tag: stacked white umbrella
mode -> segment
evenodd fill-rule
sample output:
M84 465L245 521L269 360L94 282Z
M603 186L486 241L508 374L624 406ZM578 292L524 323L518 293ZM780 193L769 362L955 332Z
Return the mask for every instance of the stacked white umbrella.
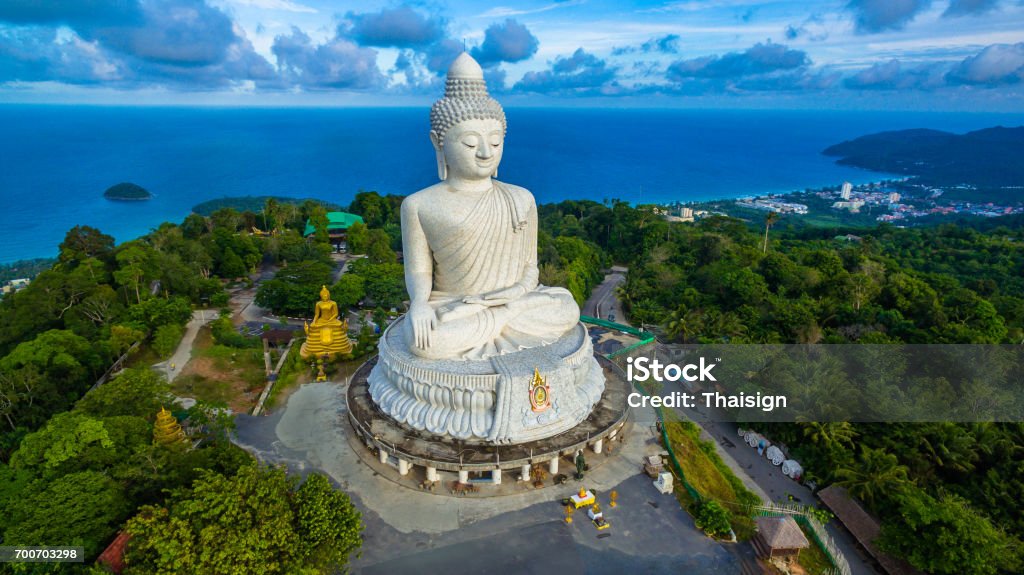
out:
M758 447L759 443L765 439L762 435L752 431L747 431L744 437L744 441L751 447Z
M802 466L795 460L790 459L783 461L781 469L784 474L793 479L797 479L802 476L803 470Z

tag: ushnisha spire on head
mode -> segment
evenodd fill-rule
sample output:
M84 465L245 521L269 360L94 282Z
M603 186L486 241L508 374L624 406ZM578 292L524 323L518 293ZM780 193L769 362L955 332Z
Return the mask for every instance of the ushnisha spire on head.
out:
M468 54L468 53L464 52L457 57L448 70L444 97L433 104L430 115L431 129L439 144L443 146L445 134L453 126L468 119L494 119L502 124L503 129L507 129L507 121L501 105L489 95L481 66Z

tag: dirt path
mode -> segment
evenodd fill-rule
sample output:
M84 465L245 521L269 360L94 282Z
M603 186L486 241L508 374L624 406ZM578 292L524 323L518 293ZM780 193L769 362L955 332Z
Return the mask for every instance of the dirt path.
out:
M220 316L216 310L196 310L186 326L185 333L176 350L168 360L154 364L153 368L165 374L169 382L173 382L182 372L186 365L191 360L193 344L200 328Z

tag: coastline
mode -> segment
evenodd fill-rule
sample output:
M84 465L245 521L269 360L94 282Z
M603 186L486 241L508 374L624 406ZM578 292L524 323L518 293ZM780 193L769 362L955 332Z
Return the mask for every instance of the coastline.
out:
M827 185L782 191L767 191L751 193L721 194L708 198L647 202L626 199L632 205L651 205L668 209L684 207L699 208L727 205L739 209L741 213L735 213L730 210L721 214L747 221L761 219L767 211L738 205L740 201L767 198L786 200L797 198L807 194L840 187L844 181L837 181ZM148 218L142 229L151 230L165 222L180 223L198 207L212 202L251 199L252 195L230 196L219 195L202 200L183 213L166 213L153 219ZM868 170L861 170L872 176L861 179L854 178L847 180L856 188L879 186L897 180L909 181L911 177ZM57 245L49 255L39 252L0 257L0 265L7 266L20 262L36 259L51 259L57 257ZM156 199L156 194L148 198L102 198L116 205L140 205ZM119 244L143 236L146 231L134 235L100 229L105 233L112 233ZM557 204L563 201L587 201L602 202L597 198L565 198L554 201L538 201L540 205ZM863 222L849 222L839 218L833 225L837 227L869 227ZM332 206L339 206L337 202L312 194L304 194L303 199L319 201ZM300 201L300 199L287 196L272 196L282 199ZM65 232L76 224L66 226ZM141 222L133 221L137 228Z
M345 207L359 190L405 195L437 180L432 151L415 109L386 110L371 114L365 109L138 109L0 106L0 119L9 135L0 141L0 157L18 158L0 178L6 210L0 216L0 226L11 232L0 254L0 262L54 256L68 229L87 224L124 243L166 222L181 222L196 204L228 196L280 196L314 198ZM503 159L502 176L532 191L540 204L580 199L629 201L632 205L722 201L751 196L787 194L799 189L882 180L886 174L840 165L820 152L829 145L876 130L918 125L956 131L999 123L1007 118L966 115L913 115L907 118L885 114L778 111L679 111L565 110L513 108L508 143L516 151ZM101 198L90 190L103 189L112 181L143 181L161 193L146 200ZM111 136L102 145L83 147L79 133L101 130ZM381 161L380 149L387 149L401 169ZM42 122L59 128L44 135L33 129ZM56 169L45 160L54 156L68 159ZM175 117L174 129L168 128L167 116Z

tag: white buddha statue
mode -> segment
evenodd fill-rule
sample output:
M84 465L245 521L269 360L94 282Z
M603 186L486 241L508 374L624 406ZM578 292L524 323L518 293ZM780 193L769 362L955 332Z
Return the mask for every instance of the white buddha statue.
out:
M368 391L379 409L400 424L435 435L491 444L523 443L560 434L585 420L602 396L605 380L585 327L579 323L579 309L568 290L539 285L537 259L538 216L535 201L528 190L494 180L501 158L507 120L500 105L488 95L480 66L465 52L454 61L448 74L445 96L432 106L430 137L436 152L440 182L406 197L401 209L405 275L411 302L407 315L389 327L378 342L379 353L368 379Z
M432 105L430 137L436 152L440 182L410 195L402 203L401 214L406 281L411 303L406 323L406 336L411 351L417 356L433 359L487 357L551 343L577 324L580 310L567 289L539 286L537 258L538 217L534 198L528 190L494 180L502 157L506 121L502 106L488 95L481 67L465 52L456 59L449 71L445 97Z

